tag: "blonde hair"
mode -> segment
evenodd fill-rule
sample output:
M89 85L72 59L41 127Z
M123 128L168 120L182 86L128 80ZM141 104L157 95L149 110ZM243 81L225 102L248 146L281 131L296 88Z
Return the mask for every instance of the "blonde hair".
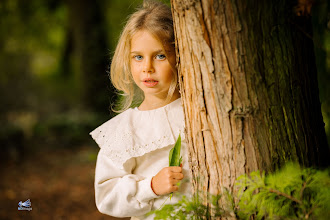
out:
M144 98L144 93L135 83L132 76L130 68L130 54L131 40L134 34L142 30L148 31L151 34L162 43L163 47L172 47L174 50L174 34L171 10L168 6L160 2L150 1L144 1L143 6L130 16L121 34L112 61L110 73L111 82L117 90L121 91L120 95L122 96L119 106L120 110L112 110L116 112L123 112L133 105L135 106L141 104ZM169 101L173 95L177 86L177 75L175 65L171 64L173 72L173 80L169 89L166 101L165 102Z

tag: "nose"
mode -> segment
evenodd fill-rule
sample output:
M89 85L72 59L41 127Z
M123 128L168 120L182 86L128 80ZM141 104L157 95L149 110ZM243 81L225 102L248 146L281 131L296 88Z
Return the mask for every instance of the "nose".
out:
M152 59L146 58L145 60L144 58L143 68L143 72L146 73L153 73L154 71L153 62L152 64Z

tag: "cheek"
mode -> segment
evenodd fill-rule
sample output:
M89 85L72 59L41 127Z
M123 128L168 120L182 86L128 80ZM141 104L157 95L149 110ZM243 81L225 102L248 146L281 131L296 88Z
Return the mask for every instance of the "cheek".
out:
M132 75L133 75L133 77L137 76L139 74L140 70L141 66L140 68L141 65L135 63L131 63L130 67Z
M171 68L167 68L166 74L164 76L166 80L166 82L170 84L170 82L171 84L174 77L173 72Z
M171 65L168 64L166 67L167 72L166 70L167 75L166 73L166 75L168 80L172 81L172 80L174 77L173 69L172 69Z

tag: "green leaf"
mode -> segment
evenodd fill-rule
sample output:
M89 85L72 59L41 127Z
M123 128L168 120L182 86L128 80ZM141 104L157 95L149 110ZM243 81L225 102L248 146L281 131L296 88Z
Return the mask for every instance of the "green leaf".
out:
M172 156L173 155L174 147L170 150L169 155L169 166L171 164Z
M170 150L169 155L169 166L180 166L180 165L182 162L182 157L180 156L181 148L181 137L179 133L179 136L173 148ZM169 198L171 199L173 195L173 193L171 193Z
M182 155L179 160L179 164L178 162L179 166L180 166L182 162Z
M174 146L170 151L169 156L169 166L180 166L180 165L182 161L182 157L180 156L181 146L181 137L180 134Z

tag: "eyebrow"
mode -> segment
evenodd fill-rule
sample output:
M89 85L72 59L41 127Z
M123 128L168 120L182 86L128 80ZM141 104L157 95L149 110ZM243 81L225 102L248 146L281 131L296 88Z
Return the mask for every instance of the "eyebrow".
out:
M159 50L158 50L152 53L156 53L154 54L158 53L163 52L165 51L161 49ZM131 54L133 53L137 54L141 54L143 52L137 51L132 51Z

